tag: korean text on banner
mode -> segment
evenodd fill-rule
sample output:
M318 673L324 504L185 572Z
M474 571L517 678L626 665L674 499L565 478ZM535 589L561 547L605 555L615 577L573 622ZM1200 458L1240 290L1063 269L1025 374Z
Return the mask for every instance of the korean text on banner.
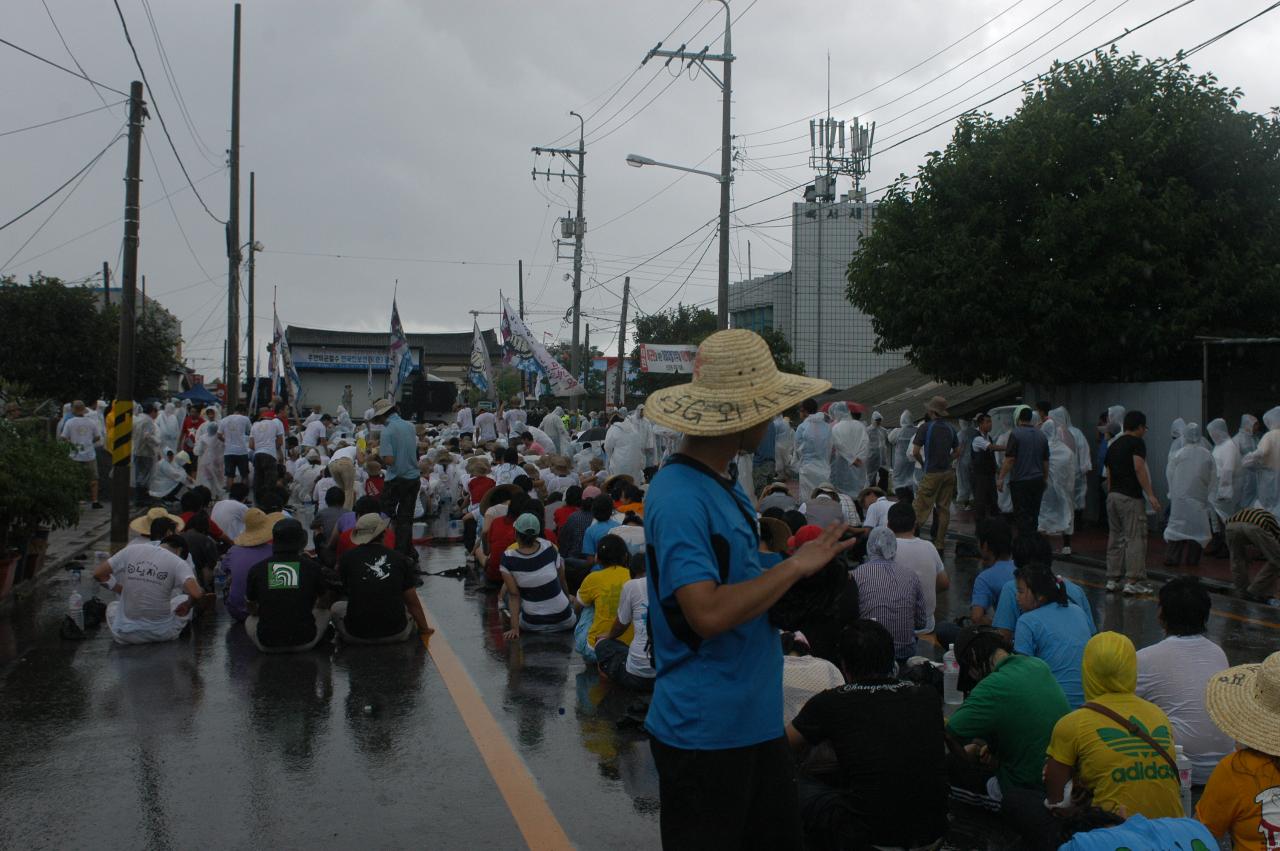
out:
M640 371L644 373L674 373L693 374L697 347L692 345L676 345L646 344L642 343L639 347L640 363Z

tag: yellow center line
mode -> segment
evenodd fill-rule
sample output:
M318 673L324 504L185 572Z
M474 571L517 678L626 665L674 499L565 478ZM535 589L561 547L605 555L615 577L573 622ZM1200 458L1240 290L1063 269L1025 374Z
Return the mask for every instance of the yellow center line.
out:
M530 849L534 851L569 849L574 847L552 811L544 795L523 761L483 700L472 678L440 630L440 621L427 610L428 621L437 629L431 636L422 636L422 642L430 654L472 738Z
M1275 629L1280 629L1280 623L1250 617L1217 609L1211 609L1211 614L1239 622ZM1105 589L1105 584L1078 578L1072 578L1075 583L1097 589ZM1152 595L1143 595L1149 597Z

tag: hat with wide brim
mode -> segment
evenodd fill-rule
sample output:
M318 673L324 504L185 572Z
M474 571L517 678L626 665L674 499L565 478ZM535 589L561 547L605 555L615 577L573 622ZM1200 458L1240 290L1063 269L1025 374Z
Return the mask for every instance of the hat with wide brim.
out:
M504 495L512 499L524 495L525 491L518 486L513 484L506 484L493 487L485 494L480 503L480 509L482 514L488 511L497 502L501 500Z
M186 524L180 516L171 514L162 507L157 507L152 508L129 523L130 530L141 535L149 535L152 523L156 519L166 518L176 523L176 532L181 532Z
M368 543L376 538L386 530L389 524L388 520L376 512L363 515L358 519L351 535L352 542L357 545L362 545Z
M1214 723L1223 731L1242 745L1272 756L1280 756L1280 652L1270 654L1261 664L1249 664L1232 667L1210 678L1205 691L1206 708Z
M608 477L603 484L603 492L610 492L614 484L621 482L628 484L635 485L634 477L630 474L620 473Z
M934 395L925 406L926 411L936 416L949 416L949 412L946 399L940 395Z
M267 514L258 508L251 508L245 514L243 519L244 531L232 541L236 546L249 547L257 546L272 541L272 531L275 523L284 518L283 512L278 512Z
M687 435L711 437L737 433L753 427L815 395L830 389L831 384L826 380L779 372L768 345L759 335L744 329L732 329L713 333L697 349L692 382L654 391L647 397L645 415L652 421Z

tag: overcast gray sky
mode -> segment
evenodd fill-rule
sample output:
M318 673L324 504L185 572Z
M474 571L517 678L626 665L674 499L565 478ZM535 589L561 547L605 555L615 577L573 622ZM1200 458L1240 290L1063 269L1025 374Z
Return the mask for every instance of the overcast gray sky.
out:
M583 302L596 344L614 346L622 274L686 236L678 246L631 271L635 306L648 313L672 303L714 303L716 267L713 220L719 191L709 178L623 163L631 151L675 163L718 169L719 91L709 78L673 77L655 61L628 78L653 44L719 47L724 15L718 2L496 2L267 0L245 3L243 13L242 240L247 240L249 171L258 176L257 332L260 349L269 337L273 287L284 324L386 330L396 279L401 315L408 330L469 330L469 310L497 311L499 289L515 297L517 259L524 259L529 323L538 333L567 337L571 262L555 260L554 224L573 204L573 184L530 180L534 145L576 143L575 109L587 117L586 214L588 230ZM807 179L808 117L826 106L828 50L833 116L879 122L868 189L878 190L947 142L949 125L888 147L1177 4L1175 0L808 0L733 0L734 130L745 167L734 178L734 205L744 206ZM142 0L119 0L159 108L200 194L220 219L227 214L232 3L221 0L150 0L151 23ZM190 363L210 377L220 374L226 327L226 259L222 228L205 213L184 180L153 111L144 134L140 268L153 295L182 320ZM119 257L125 145L121 140L78 185L0 234L0 273L85 278ZM138 76L111 0L6 0L2 37L61 64L72 65L68 49L92 78L123 91ZM118 105L51 126L0 136L5 181L0 221L9 219L76 173L124 126L125 107ZM0 45L1 133L103 106L91 85ZM1251 24L1192 58L1192 65L1246 91L1242 106L1260 112L1280 103L1280 80L1273 68L1279 11ZM1199 0L1119 43L1153 58L1190 47L1265 8L1265 0ZM742 210L734 225L731 279L746 277L748 240L754 273L789 268L789 231L782 220L798 193L792 191ZM159 56L157 31L195 132L189 129ZM988 108L1006 114L1019 102L1013 94Z

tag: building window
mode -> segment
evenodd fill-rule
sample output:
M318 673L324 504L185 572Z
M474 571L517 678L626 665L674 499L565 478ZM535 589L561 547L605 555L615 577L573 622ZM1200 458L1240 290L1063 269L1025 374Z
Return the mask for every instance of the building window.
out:
M766 305L732 312L733 328L745 329L758 333L764 330L773 328L773 315L774 309L772 305Z

